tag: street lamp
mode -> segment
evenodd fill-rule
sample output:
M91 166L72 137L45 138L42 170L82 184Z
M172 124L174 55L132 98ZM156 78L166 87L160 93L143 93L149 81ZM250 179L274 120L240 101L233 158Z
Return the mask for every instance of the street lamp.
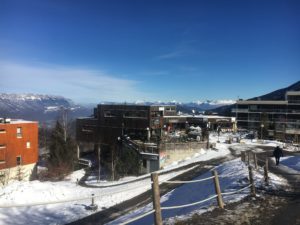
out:
M209 134L210 122L207 122L207 149L209 149Z
M221 128L219 124L217 128L218 138L218 143L220 143L219 139Z
M147 134L147 140L149 143L150 139L151 136L149 127L146 128Z
M264 124L261 124L261 139L262 141L263 132Z

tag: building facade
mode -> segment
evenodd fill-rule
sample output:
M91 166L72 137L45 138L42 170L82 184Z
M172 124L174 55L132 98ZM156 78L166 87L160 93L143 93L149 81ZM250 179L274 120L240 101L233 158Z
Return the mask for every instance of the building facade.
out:
M148 173L160 169L160 159L162 159L162 153L171 152L175 155L175 149L172 150L175 145L169 145L175 142L182 142L180 146L186 153L188 149L200 149L206 145L207 138L202 135L201 130L209 129L216 130L218 126L226 130L232 130L235 123L234 118L228 117L197 115L177 115L176 105L113 105L104 105L100 104L95 108L93 117L83 118L78 118L76 122L76 138L79 145L79 151L81 154L85 152L92 151L101 156L102 161L109 162L113 168L113 159L116 155L129 149L138 153L141 161L140 173ZM183 134L187 134L177 139L178 133ZM205 142L201 146L200 142ZM192 142L196 143L187 143L187 141Z
M0 182L3 184L7 183L10 179L24 180L28 180L34 175L35 171L36 164L38 160L38 123L29 121L18 120L2 119L0 117Z
M123 148L128 148L137 151L143 163L142 164L141 172L145 173L157 170L159 169L159 160L158 143L163 132L163 117L166 115L176 115L176 106L160 106L138 105L113 105L104 105L100 104L95 108L93 117L85 118L78 118L76 122L76 139L79 144L80 153L93 149L93 151L97 152L97 148L101 148L101 157L112 163L113 155L120 151L120 141Z
M287 92L286 95L285 100L279 101L266 101L256 100L242 101L238 101L235 109L231 111L236 114L237 118L238 127L250 130L255 130L258 134L258 138L263 138L276 139L286 141L291 141L299 143L300 133L300 92L293 91L291 92Z

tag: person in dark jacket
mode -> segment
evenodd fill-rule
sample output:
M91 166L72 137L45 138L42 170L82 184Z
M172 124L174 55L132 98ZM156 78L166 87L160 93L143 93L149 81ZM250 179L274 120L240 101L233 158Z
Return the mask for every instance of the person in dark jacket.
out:
M282 149L278 146L274 149L273 154L274 158L275 156L276 161L276 165L280 164L279 163L280 157L283 157L283 153Z

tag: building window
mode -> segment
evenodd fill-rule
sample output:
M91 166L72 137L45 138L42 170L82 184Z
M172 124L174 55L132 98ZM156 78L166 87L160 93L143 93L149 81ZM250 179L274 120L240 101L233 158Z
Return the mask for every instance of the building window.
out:
M6 133L6 130L4 129L0 129L0 135L2 133Z
M26 143L26 148L30 148L31 146L31 144L28 140Z
M21 156L17 156L16 159L16 161L17 165L21 165L22 161Z
M6 163L5 162L5 150L2 150L6 148L6 145L2 144L0 146L0 164Z
M104 113L104 117L117 117L118 116L116 112L117 111L105 110Z
M17 127L17 138L22 138L22 128L21 127Z
M146 168L147 168L147 160L143 159L143 167Z

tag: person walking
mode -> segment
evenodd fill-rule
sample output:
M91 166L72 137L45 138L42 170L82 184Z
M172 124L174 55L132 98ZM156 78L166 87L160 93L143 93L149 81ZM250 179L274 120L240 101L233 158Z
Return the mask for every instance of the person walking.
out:
M280 157L283 157L283 153L282 149L278 146L277 145L273 152L273 156L274 156L276 161L276 165L279 165Z

